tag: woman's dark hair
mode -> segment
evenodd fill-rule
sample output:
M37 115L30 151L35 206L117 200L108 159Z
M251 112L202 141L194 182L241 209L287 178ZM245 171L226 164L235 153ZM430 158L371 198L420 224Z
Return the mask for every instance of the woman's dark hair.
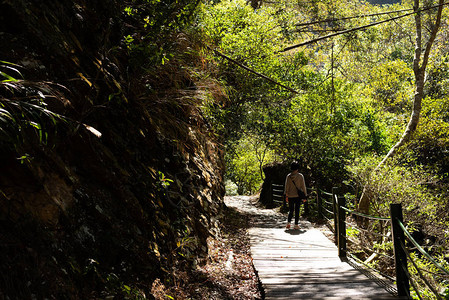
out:
M298 170L299 170L300 166L300 165L297 161L293 161L291 164L290 169L291 167L291 171Z

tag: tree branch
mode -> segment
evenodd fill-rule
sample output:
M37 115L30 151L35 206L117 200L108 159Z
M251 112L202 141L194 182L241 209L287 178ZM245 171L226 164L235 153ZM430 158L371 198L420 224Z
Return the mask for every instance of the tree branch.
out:
M386 20L380 21L357 27L341 31L304 42L299 44L294 45L287 47L282 50L279 51L279 53L285 52L296 48L317 42L326 39L347 33L365 29L374 26L384 23L392 21L405 17L415 14L419 14L420 12L432 9L438 7L446 5L448 5L449 3L442 3L440 4L419 10L415 11L395 17ZM442 2L441 0L439 1Z
M283 84L278 82L273 79L250 68L225 55L220 52L216 50L213 50L215 54L216 54L226 59L240 67L260 77L277 85L283 88L288 90L293 93L298 94L300 94L300 92L293 89Z

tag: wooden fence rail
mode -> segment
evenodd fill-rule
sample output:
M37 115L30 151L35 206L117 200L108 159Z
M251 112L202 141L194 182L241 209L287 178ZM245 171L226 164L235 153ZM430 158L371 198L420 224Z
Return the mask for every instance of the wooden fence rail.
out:
M283 206L285 206L285 201L283 195L283 191L284 187L283 184L278 184L272 183L271 186L271 200L273 203L280 204Z
M429 254L424 251L412 237L403 224L403 219L402 208L400 204L390 204L390 217L379 217L363 214L346 208L346 202L345 198L337 194L337 188L332 188L332 194L318 189L317 196L317 211L319 217L328 220L328 225L334 231L335 241L338 247L338 254L341 259L346 260L348 255L347 244L347 216L350 215L372 221L382 222L386 222L390 224L392 236L396 279L397 295L403 298L411 299L410 284L414 288L415 292L419 299L423 299L420 294L418 286L411 277L408 268L408 262L415 268L416 272L421 276L421 282L424 282L436 299L443 299L435 287L434 287L425 279L416 263L413 260L406 246L406 236L409 243L414 245L414 249L419 249L421 257L426 257L437 269L441 271L442 276L449 276L449 271L436 262ZM386 225L381 225L384 230ZM379 236L384 237L382 234L376 234ZM330 217L326 217L326 212ZM372 253L377 253L373 249ZM370 234L376 235L371 231ZM331 201L327 201L330 197Z
M278 205L282 205L282 207L286 207L286 205L287 205L283 196L284 194L284 186L283 184L275 183L271 183L270 187L271 191L270 192L271 198L271 202ZM307 215L309 214L309 203L305 201L304 206L304 214ZM309 196L315 193L315 189L311 188L307 188L309 199L312 198ZM317 199L319 198L318 196Z

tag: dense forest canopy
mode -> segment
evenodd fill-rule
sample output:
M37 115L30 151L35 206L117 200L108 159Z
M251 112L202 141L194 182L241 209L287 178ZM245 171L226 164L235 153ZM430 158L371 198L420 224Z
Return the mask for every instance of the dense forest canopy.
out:
M244 1L223 1L214 5L203 5L197 23L210 47L221 52L242 64L298 92L295 93L250 72L228 59L216 55L220 78L228 87L229 102L210 109L210 118L225 141L227 149L228 179L238 186L240 192L256 193L261 181L261 165L278 160L299 159L310 180L324 187L343 182L360 187L367 185L372 178L363 178L401 137L411 113L415 88L413 69L415 46L415 27L411 3L378 6L359 1L340 3L317 2L314 6L300 2L263 4L255 10ZM427 68L420 124L411 141L400 152L392 166L401 166L408 170L419 168L432 186L424 185L424 190L435 189L444 193L447 168L444 132L440 126L445 126L444 109L444 79L446 40L446 14L442 15L441 27L430 52ZM426 30L430 30L438 6L420 12L423 16L423 38L427 38ZM348 32L285 51L286 47L344 30ZM351 32L347 30L390 19L394 20ZM434 132L436 140L429 146L422 138ZM399 19L393 18L407 14Z
M447 93L448 51L448 16L446 4L441 1L396 1L383 5L361 1L316 1L248 2L236 0L204 4L196 22L209 48L217 51L256 71L252 73L221 55L211 54L218 67L218 76L228 88L228 103L212 108L209 117L226 145L227 181L227 193L255 193L259 191L263 176L262 167L273 162L299 160L309 185L328 189L337 186L348 192L347 196L355 207L360 203L365 212L388 216L390 203L402 203L411 228L418 228L435 241L431 246L436 255L447 256L448 220L448 145L449 137L447 113L449 98ZM263 74L279 84L258 76L256 72Z

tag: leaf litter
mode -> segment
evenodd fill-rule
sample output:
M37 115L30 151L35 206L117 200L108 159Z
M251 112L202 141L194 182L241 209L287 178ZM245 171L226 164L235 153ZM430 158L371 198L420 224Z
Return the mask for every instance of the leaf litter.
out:
M254 268L250 251L250 244L248 232L252 217L231 207L225 207L223 216L220 220L220 232L217 236L209 237L207 243L208 251L207 258L204 263L197 265L195 269L177 270L172 273L175 278L176 284L167 287L159 280L155 281L152 291L153 295L156 299L215 299L219 300L234 299L251 299L256 300L263 299L259 280Z

